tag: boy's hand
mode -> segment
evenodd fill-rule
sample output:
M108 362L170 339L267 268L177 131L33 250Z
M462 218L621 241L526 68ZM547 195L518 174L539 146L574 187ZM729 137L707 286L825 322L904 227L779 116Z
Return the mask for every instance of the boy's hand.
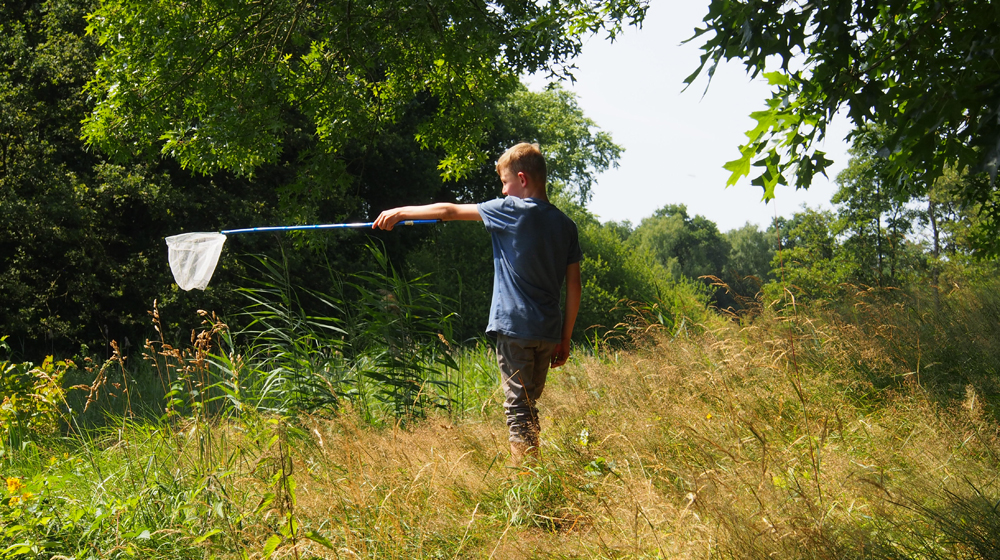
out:
M401 213L402 208L393 208L382 212L374 222L372 227L387 230L392 230L393 228L398 222L403 220L402 211Z
M555 368L562 366L567 362L570 354L570 342L560 342L555 348L552 355L550 367Z

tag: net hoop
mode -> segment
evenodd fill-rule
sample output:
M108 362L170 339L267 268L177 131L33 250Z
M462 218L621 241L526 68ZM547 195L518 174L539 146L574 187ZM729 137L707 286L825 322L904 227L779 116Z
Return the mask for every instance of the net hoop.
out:
M219 260L226 237L223 233L193 232L171 236L165 238L168 248L168 259L171 271L175 281L180 288L186 291L193 289L205 290L209 283Z

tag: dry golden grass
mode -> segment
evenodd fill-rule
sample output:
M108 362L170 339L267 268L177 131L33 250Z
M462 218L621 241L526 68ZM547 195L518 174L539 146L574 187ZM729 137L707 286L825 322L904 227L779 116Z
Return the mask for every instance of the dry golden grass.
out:
M360 411L343 408L334 416L277 417L224 400L152 420L130 411L100 429L80 430L61 454L41 447L28 448L0 474L33 486L32 509L16 510L27 494L0 500L0 515L18 522L0 532L5 547L38 537L51 550L107 558L117 551L171 558L519 558L755 558L1000 559L1000 412L1000 290L956 291L934 300L891 290L858 289L849 299L821 306L758 309L743 323L723 321L671 331L639 316L626 333L639 337L633 350L581 356L552 373L542 401L542 459L524 468L511 468L499 388L489 383L491 361L482 350L463 354L460 411L373 429ZM234 368L230 381L246 379Z
M299 516L335 543L335 550L305 545L298 553L345 558L620 558L801 557L805 558L984 557L973 547L947 543L958 536L934 519L982 498L985 505L997 503L997 423L971 385L963 399L943 399L928 392L886 348L886 339L856 325L771 315L746 326L724 325L692 339L659 338L643 349L604 357L586 357L552 373L542 401L543 453L540 463L523 470L507 468L508 452L499 399L486 403L481 417L453 425L445 418L430 418L410 428L375 431L360 426L349 411L334 419L311 419L305 424L312 438L294 450ZM975 519L978 505L965 512L971 535L997 525L996 514Z
M119 494L143 497L127 510L158 521L155 538L176 535L177 550L230 557L327 558L694 558L1000 558L1000 496L997 397L1000 392L1000 303L953 293L929 310L895 291L859 290L837 310L819 307L755 310L752 321L715 323L668 333L655 326L631 325L641 339L633 350L580 357L553 373L539 406L542 416L542 458L527 468L511 468L499 388L465 387L471 410L460 421L441 415L379 429L364 425L360 412L345 407L335 417L299 416L289 422L251 412L176 418L154 426L126 420L93 450L113 476L98 472L92 495L107 501ZM480 352L469 363L484 371L490 367ZM124 547L130 537L122 535L108 541Z

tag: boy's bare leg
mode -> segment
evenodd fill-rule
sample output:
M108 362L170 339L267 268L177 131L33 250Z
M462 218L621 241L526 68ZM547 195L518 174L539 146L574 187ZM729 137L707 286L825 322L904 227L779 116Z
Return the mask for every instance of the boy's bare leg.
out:
M511 466L517 467L523 465L529 452L529 447L527 444L520 442L510 442L511 456Z
M510 441L511 453L511 460L514 466L520 466L525 463L536 462L540 459L540 447L537 426L529 437L521 438L525 441Z

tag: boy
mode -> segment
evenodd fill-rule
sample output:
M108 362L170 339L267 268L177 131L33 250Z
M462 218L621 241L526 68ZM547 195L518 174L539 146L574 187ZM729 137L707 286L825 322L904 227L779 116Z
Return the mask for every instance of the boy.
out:
M495 274L492 302L487 333L496 336L496 349L505 397L505 407L513 463L520 464L527 454L538 457L539 426L536 402L543 390L548 368L562 366L569 357L571 336L581 298L580 263L582 256L575 224L547 200L545 161L537 145L522 143L507 150L496 163L506 198L475 204L438 204L394 208L381 213L372 226L390 231L398 221L417 219L466 220L483 221L492 238ZM559 310L560 290L565 280L567 293L565 314Z

